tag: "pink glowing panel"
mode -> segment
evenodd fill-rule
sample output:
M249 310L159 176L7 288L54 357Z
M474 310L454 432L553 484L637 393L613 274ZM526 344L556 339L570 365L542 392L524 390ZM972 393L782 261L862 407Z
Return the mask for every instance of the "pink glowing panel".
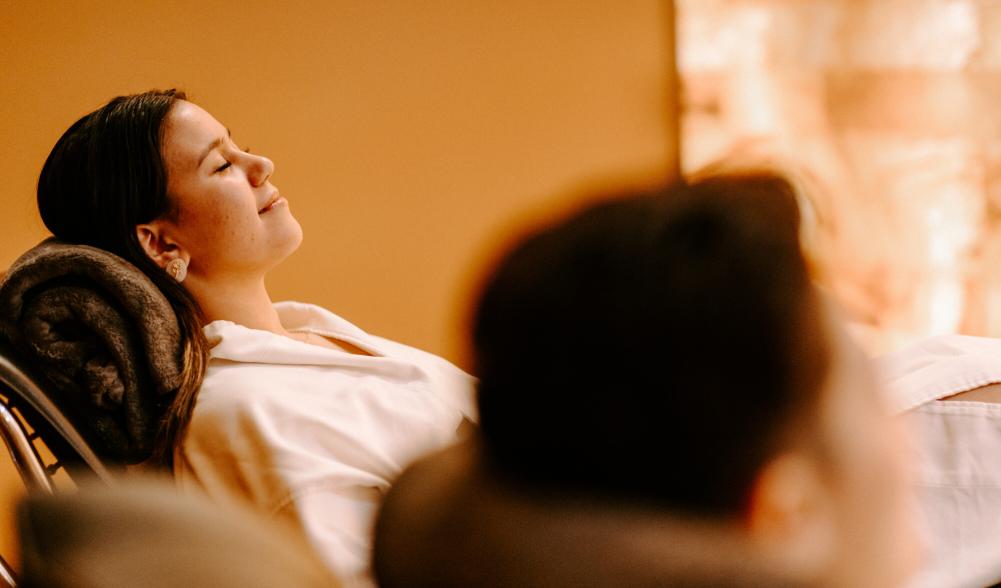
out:
M957 0L677 0L678 58L683 87L682 114L683 167L688 173L725 158L733 165L772 165L789 170L805 187L806 242L818 268L818 279L850 312L856 331L873 353L888 350L932 334L952 332L1001 336L1001 106L1001 6L998 2Z

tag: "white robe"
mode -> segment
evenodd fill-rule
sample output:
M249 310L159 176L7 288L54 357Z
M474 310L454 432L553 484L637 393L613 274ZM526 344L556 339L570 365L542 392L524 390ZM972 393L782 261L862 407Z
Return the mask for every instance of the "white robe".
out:
M315 305L287 302L274 305L286 330L294 332L310 332L346 341L371 354L366 356L321 347L225 321L215 321L204 328L213 350L187 434L176 461L175 474L182 485L194 485L215 498L248 500L259 509L298 525L332 569L350 584L364 585L368 582L372 526L380 499L400 471L420 456L454 442L463 420L476 421L473 378L437 356L368 334L339 317Z
M879 359L877 365L898 411L904 412L917 441L916 472L920 502L927 526L928 561L912 586L924 588L981 587L1001 581L1001 404L983 402L942 400L947 397L1001 381L1001 339L950 335L929 339Z

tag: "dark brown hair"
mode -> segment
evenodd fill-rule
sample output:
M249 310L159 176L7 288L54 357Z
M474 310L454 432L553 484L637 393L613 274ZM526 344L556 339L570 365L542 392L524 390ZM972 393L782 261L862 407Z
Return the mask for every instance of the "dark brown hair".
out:
M146 254L138 239L136 226L170 214L173 208L167 192L167 174L161 150L165 121L175 102L186 98L182 91L166 90L118 97L75 122L60 138L47 158L40 175L36 201L44 224L60 240L98 247L124 258L148 276L170 302L177 316L183 339L183 380L163 418L154 446L151 462L169 468L172 464L174 451L183 438L204 376L208 355L208 345L203 332L203 315L196 301L184 287L173 279Z
M692 184L680 183L652 193L618 195L529 237L506 256L487 284L473 320L474 363L480 380L478 398L485 453L497 470L518 480L566 491L621 498L702 513L735 514L745 509L755 477L771 457L794 442L814 442L806 432L816 429L819 400L829 361L827 336L799 243L799 216L793 189L783 178L761 173L706 178Z

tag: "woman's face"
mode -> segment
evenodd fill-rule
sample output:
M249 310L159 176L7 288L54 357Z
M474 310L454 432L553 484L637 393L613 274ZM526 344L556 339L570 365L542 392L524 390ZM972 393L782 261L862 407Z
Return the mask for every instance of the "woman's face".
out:
M288 203L270 181L275 166L268 158L243 151L232 141L228 129L196 104L181 100L174 104L165 123L162 151L168 179L168 195L175 210L163 222L171 238L188 259L188 274L210 283L227 280L256 279L297 249L302 239L301 227L291 214Z

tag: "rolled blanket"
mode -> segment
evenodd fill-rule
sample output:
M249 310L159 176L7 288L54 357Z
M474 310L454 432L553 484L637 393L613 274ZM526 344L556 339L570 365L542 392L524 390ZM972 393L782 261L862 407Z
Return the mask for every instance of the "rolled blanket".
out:
M12 265L0 285L0 334L10 341L33 367L49 379L46 391L102 458L134 464L150 456L161 414L180 383L183 366L180 328L171 305L147 276L120 257L94 247L64 243L50 237L24 254Z

